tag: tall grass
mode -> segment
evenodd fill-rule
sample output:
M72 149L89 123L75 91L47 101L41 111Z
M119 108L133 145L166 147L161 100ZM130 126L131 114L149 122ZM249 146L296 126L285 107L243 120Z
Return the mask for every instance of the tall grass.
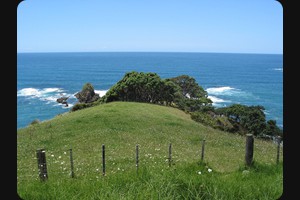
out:
M189 115L179 110L168 107L141 103L115 102L57 116L51 120L32 125L17 131L17 191L21 198L26 199L275 199L279 198L283 190L282 155L277 166L276 161L276 145L271 142L255 139L254 144L254 165L249 169L244 166L245 137L232 134L212 129L190 119ZM43 182L39 181L37 168L36 151L40 148L45 148L49 180ZM106 175L102 176L101 144L106 145ZM70 164L69 151L71 147L73 151L75 179L70 177ZM135 144L139 144L139 169L137 174L135 163ZM168 166L168 144L172 142L172 152L173 166ZM202 139L206 139L204 162L200 163Z

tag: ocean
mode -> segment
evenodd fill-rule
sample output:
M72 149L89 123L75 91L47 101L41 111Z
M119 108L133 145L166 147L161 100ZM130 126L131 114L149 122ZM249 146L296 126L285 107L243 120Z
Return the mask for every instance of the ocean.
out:
M17 53L17 129L28 126L34 119L41 121L50 119L59 114L67 112L77 101L74 95L81 90L84 84L88 82L94 86L95 92L103 96L107 90L123 78L126 72L134 71L143 72L153 72L158 74L162 78L170 78L185 74L195 78L198 84L206 90L215 107L222 107L237 103L247 105L259 105L264 106L267 120L271 119L276 120L278 126L283 128L283 54L253 54L231 53L185 53L109 52L85 52L83 53ZM56 102L56 99L62 96L69 96L68 102L69 108Z

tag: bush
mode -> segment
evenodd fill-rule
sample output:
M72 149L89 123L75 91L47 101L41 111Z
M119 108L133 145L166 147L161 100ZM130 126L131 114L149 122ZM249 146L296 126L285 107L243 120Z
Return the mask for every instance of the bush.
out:
M72 112L75 111L79 110L89 107L93 106L91 105L93 104L85 103L78 103L76 104L72 107L70 111Z
M220 116L211 111L206 111L208 112L192 112L191 114L191 118L195 121L199 122L203 124L223 131L232 132L238 132L240 131L240 127L236 123L225 116Z
M31 125L39 124L41 122L37 119L33 120L30 124Z
M91 83L88 83L84 84L84 85L82 89L82 91L88 91L93 92L94 90L94 88L92 84Z
M218 125L216 121L210 114L202 112L192 112L191 114L191 118L195 121L199 122L205 125L210 126L217 129Z

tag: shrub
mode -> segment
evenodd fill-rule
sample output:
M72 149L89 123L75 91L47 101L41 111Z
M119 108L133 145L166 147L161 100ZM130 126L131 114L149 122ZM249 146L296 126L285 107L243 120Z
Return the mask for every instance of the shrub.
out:
M91 83L88 83L84 84L84 85L82 89L82 91L88 91L93 92L94 90L94 88L92 84Z
M199 122L203 124L223 131L232 132L239 132L240 130L240 128L237 123L236 123L225 116L220 116L211 111L206 111L208 112L192 112L191 114L191 118L195 121Z
M30 124L31 125L39 124L41 122L37 119L33 120Z
M91 105L93 104L85 103L78 103L76 104L72 107L70 111L72 112L75 111L79 110L89 107L93 106Z

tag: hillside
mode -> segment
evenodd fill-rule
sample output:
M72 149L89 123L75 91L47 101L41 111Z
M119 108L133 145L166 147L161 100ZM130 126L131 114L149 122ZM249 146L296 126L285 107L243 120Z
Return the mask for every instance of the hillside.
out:
M204 159L206 166L222 176L238 172L244 167L245 137L216 130L205 126L192 120L189 115L180 110L174 108L144 103L122 102L114 102L88 108L74 112L59 115L49 120L17 130L17 167L18 193L22 196L35 197L41 195L37 190L45 187L39 185L37 168L36 149L45 148L48 165L49 183L53 185L47 191L51 197L51 191L55 191L54 187L66 182L70 184L71 179L68 175L70 171L69 149L72 148L73 152L76 181L83 180L71 189L65 186L64 190L74 193L77 187L83 187L92 190L84 180L88 179L92 181L102 180L101 167L101 152L102 144L105 144L106 152L106 177L116 177L119 172L128 173L128 176L135 175L135 152L136 144L139 144L139 167L147 172L150 180L153 172L161 172L168 169L167 157L169 144L172 143L172 156L173 164L172 169L196 169L201 156L201 148L202 140L205 139L205 154ZM276 151L277 147L274 143L255 139L254 144L254 161L266 168L276 165ZM270 188L277 196L282 193L282 168L276 169L276 173L267 178L270 182L275 182L276 189ZM119 182L123 183L124 179L120 178ZM83 192L80 197L86 197ZM113 189L106 184L106 188ZM282 166L282 157L280 157L281 162ZM234 175L235 179L239 176Z

